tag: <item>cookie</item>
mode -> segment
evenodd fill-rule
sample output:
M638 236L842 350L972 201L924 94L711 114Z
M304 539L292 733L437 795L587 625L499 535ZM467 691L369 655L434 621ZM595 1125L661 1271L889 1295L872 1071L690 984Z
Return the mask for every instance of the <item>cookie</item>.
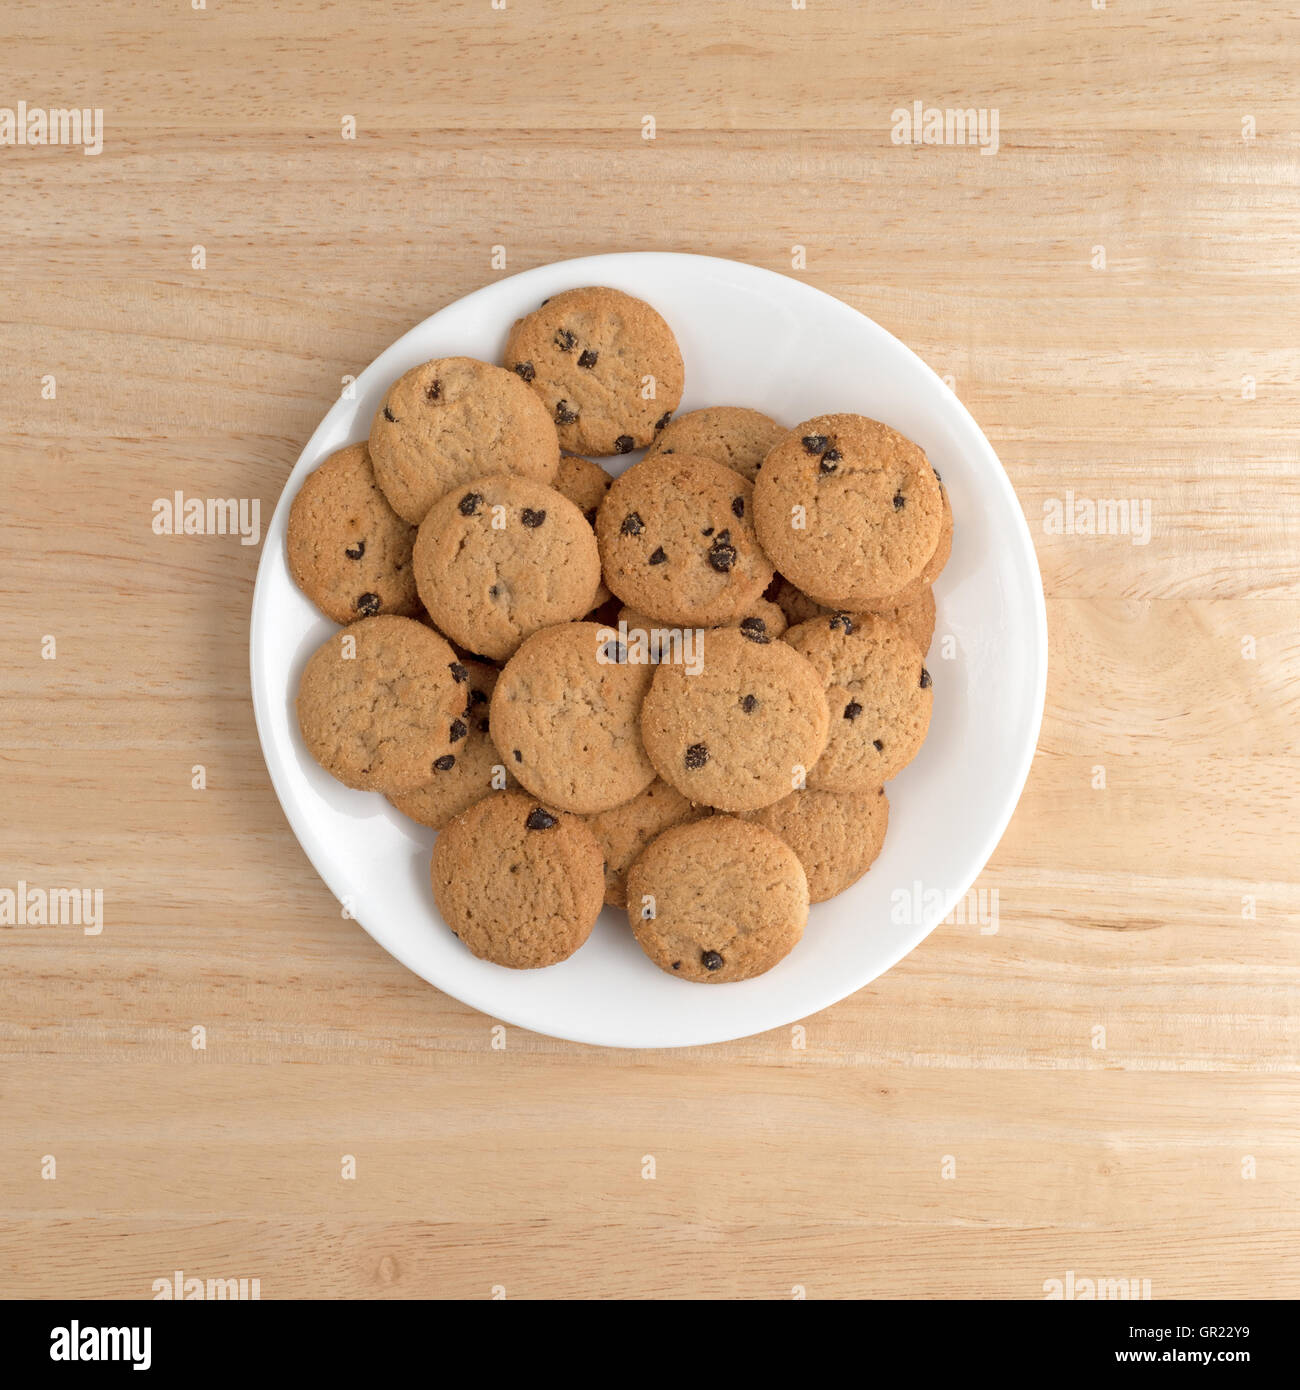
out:
M508 769L526 789L549 805L573 812L592 813L618 806L642 792L653 780L656 773L642 745L638 716L654 667L629 661L613 633L595 623L581 622L548 628L527 639L505 666L492 697L490 717L492 737Z
M743 814L742 819L762 825L783 840L797 854L807 877L811 903L821 902L838 895L862 877L881 852L888 824L888 802L882 787L873 792L841 793L811 789L800 790L761 810Z
M399 811L423 825L439 830L490 793L516 786L489 735L489 705L499 672L485 663L467 659L461 662L469 678L459 686L465 704L458 719L465 732L456 727L451 753L436 761L432 778L410 791L390 794L388 799Z
M872 608L891 598L921 573L938 546L943 508L938 480L921 448L881 423L859 415L833 414L814 418L797 427L768 455L755 483L755 522L760 543L784 577L816 601L838 610Z
M783 577L778 575L772 599L781 610L787 619L787 626L792 626L824 614L829 615L833 610L811 598Z
M628 606L662 623L710 627L732 622L761 596L774 574L758 542L752 521L752 485L734 471L706 459L677 454L643 460L615 479L597 513L596 532L607 586Z
M525 637L544 627L581 618L593 608L600 581L600 560L593 532L576 506L547 485L514 475L496 474L476 478L438 500L420 525L413 554L418 593L434 622L453 642L495 661L507 660Z
M391 793L408 790L430 780L440 761L451 755L459 736L468 674L447 642L431 629L411 618L382 615L362 620L330 636L307 661L300 681L297 703L299 725L308 751L329 773L349 787Z
M949 495L941 480L939 484L941 498L942 510L939 539L934 553L923 567L919 577L924 584L932 585L939 576L950 558L954 531L954 520Z
M752 978L776 966L800 940L807 922L809 898L806 875L795 852L767 828L728 816L714 816L667 830L650 844L629 869L627 887L629 914L636 939L652 962L671 975L694 982L725 983Z
M375 479L367 445L361 442L338 451L308 475L293 502L287 526L287 559L294 582L334 622L346 623L383 613L414 617L420 610L411 561L416 529L393 512Z
M546 410L517 377L499 367L463 356L432 360L405 373L391 386L373 420L368 441L376 478L393 509L409 523L419 524L437 499L479 475L508 472L548 484L555 478L559 459L558 436Z
M708 458L732 469L752 482L768 452L786 436L787 429L759 411L742 407L708 407L679 416L669 422L656 437L650 447L647 456L677 453Z
M586 821L602 850L605 868L605 902L621 909L626 907L626 878L628 868L652 840L670 827L709 814L705 809L695 806L670 785L657 777L643 791L626 803L586 817Z
M508 336L504 364L536 392L557 429L562 448L576 454L614 455L646 446L668 421L681 399L684 375L680 351L670 327L650 305L613 288L591 287L562 292L545 301L536 311L516 321Z
M841 792L873 792L915 758L928 730L933 699L932 682L919 648L894 623L874 615L840 613L798 625L787 632L784 642L809 660L823 684L830 711L830 733L823 756L808 773L808 787Z
M732 627L703 632L698 667L661 661L642 706L641 727L646 751L658 774L691 800L727 811L754 810L776 801L800 785L821 754L827 740L829 715L819 673L805 657L783 641L758 643Z
M446 924L476 957L515 969L541 968L567 959L587 940L603 903L604 883L601 852L593 834L581 818L545 808L519 792L499 792L485 798L451 821L435 841L430 868L434 899Z

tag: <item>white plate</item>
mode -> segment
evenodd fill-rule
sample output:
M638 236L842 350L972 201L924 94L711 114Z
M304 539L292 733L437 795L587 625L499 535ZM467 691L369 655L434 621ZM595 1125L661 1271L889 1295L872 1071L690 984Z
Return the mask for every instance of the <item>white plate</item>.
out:
M254 597L251 631L251 678L257 726L273 784L296 836L324 881L377 942L420 977L496 1019L565 1039L621 1047L687 1046L738 1038L791 1023L835 1003L879 976L919 943L968 891L1002 835L1019 797L1035 748L1045 693L1047 646L1045 610L1036 556L1018 501L993 450L955 395L910 350L858 311L798 281L741 263L693 255L636 252L570 260L497 281L432 315L384 352L355 383L355 398L337 402L311 437L285 487L265 539ZM333 627L294 586L286 564L285 535L289 505L307 473L344 444L364 439L386 388L404 371L431 358L458 354L499 362L510 323L561 289L609 285L645 299L663 314L681 343L687 384L681 411L713 404L756 406L789 426L832 410L862 413L886 422L923 446L948 488L955 517L953 555L936 587L938 623L928 662L934 681L933 724L919 757L889 785L890 825L883 852L867 876L839 898L813 907L804 940L779 967L752 981L707 987L672 979L642 956L622 915L606 908L588 943L567 962L539 971L515 972L478 960L444 927L432 901L428 865L434 834L400 816L381 796L344 789L311 760L300 738L293 707L301 666ZM603 461L618 471L640 455Z

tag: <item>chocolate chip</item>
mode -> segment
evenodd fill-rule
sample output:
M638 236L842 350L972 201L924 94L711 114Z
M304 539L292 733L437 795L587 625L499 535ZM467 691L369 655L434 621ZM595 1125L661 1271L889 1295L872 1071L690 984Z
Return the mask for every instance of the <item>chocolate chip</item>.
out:
M533 808L528 814L525 824L528 830L546 830L554 827L558 822L556 816L539 806Z
M350 559L359 560L364 556L366 543L364 539L359 539L354 547L345 547L345 553Z
M469 673L466 667L460 662L454 662L449 664L449 669L456 683L464 683L468 678Z
M853 721L862 713L863 706L858 701L851 701L844 707L843 716L846 720Z
M654 429L656 432L664 429L671 419L671 411L665 413L654 423Z
M455 759L454 755L448 754L440 757L433 762L432 766L435 771L450 771L455 765Z
M689 770L695 770L705 765L709 759L709 752L707 746L701 743L688 746L685 752L685 767Z
M923 667L922 670L919 684L921 689L926 689L931 687L932 683L932 679L928 670Z
M531 529L535 529L545 522L546 511L524 508L521 513L521 521L524 526Z
M459 510L462 516L472 516L477 514L483 500L482 495L475 492L469 492L459 501Z
M557 423L565 425L575 423L579 417L578 412L569 408L566 400L560 400L555 407L555 419Z
M706 537L710 537L714 534L715 528L713 527L706 527L708 528L703 528L701 534Z
M649 556L648 563L652 565L664 564L667 560L666 554L662 547L659 547Z
M523 760L521 751L517 749L513 749L513 756L516 761L522 763Z
M553 342L562 352L569 352L576 345L577 339L574 333L566 329L558 329L555 335Z
M468 727L463 720L457 719L450 724L449 741L453 743L457 742L467 737L468 731Z
M711 950L702 953L701 961L705 968L711 972L716 971L724 966L724 959L718 952Z
M744 696L739 702L743 711L748 714L753 712L758 706L759 702L756 697L752 693Z
M596 365L598 358L598 351L590 349L586 349L579 355L578 362L579 367L588 369L592 368Z
M470 691L469 701L470 705L486 703L488 699L487 693L481 689L475 688Z
M738 496L732 500L731 508L732 514L738 519L743 519L745 511L744 496Z
M838 612L829 619L829 626L831 630L841 630L846 635L850 635L854 630L851 616L845 612Z
M873 747L878 751L882 751L884 746L882 740L877 739L873 741Z
M905 499L900 491L893 496L893 506L896 511L904 509L905 503Z
M823 455L819 463L819 473L824 476L834 473L837 468L837 463L842 457L838 450L828 449Z
M830 442L828 437L824 435L809 435L802 437L802 443L806 451L815 455L820 455L826 450Z
M441 384L439 380L434 380L426 389L426 398L430 401L436 401L440 399L441 395Z
M501 595L500 585L494 584L489 588L489 598L496 599Z
M624 454L629 452L635 448L635 441L631 436L625 435L621 435L614 441L614 450L616 454Z
M383 409L383 414L386 420L393 423L398 422L396 417L394 416L389 407L386 404Z
M767 632L765 620L758 617L745 617L738 626L743 636L758 644L769 644L771 639Z
M672 970L679 970L681 965L681 961L677 961L672 963Z
M356 609L363 616L372 616L380 612L381 600L377 594L370 592L359 595L355 602Z
M620 533L625 536L640 535L644 529L644 523L637 512L632 512L625 517L620 528Z
M728 573L734 566L737 556L736 548L728 542L729 532L723 531L713 542L707 554L708 563L717 573Z
M532 382L535 377L535 369L533 363L529 361L515 363L513 370L524 382Z

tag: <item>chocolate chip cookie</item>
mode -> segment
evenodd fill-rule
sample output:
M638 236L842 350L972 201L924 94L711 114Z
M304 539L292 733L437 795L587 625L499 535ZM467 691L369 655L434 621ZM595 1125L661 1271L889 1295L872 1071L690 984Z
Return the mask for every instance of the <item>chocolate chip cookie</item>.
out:
M889 600L917 576L934 555L940 538L942 503L939 482L922 449L880 422L859 415L833 414L814 418L797 427L768 455L755 483L755 521L760 542L781 573L804 593L833 609L868 609Z
M466 670L444 638L416 620L400 616L382 615L359 621L329 637L306 662L298 689L297 712L302 736L309 752L329 773L349 787L391 793L408 790L430 780L440 760L452 753L455 728L465 703Z
M656 430L665 426L682 397L683 367L679 348L668 324L649 304L612 288L590 287L561 292L513 325L507 343L504 364L536 391L557 428L562 448L577 454L613 455L626 453L649 444Z
M742 819L762 825L780 837L796 853L806 873L811 903L821 902L838 895L863 876L881 852L888 824L888 802L882 787L873 792L841 793L811 789L798 790L768 807L742 815Z
M629 661L623 645L598 623L578 622L549 628L528 638L506 664L491 701L491 734L504 762L523 787L550 805L574 812L593 813L621 805L644 790L653 780L656 772L641 744L639 713L654 667Z
M465 649L497 661L508 659L524 638L543 627L581 618L593 608L600 581L600 559L592 530L575 504L542 483L513 475L498 474L472 479L436 502L420 526L412 557L420 598L440 630Z
M499 367L467 357L452 357L432 360L405 373L391 386L374 418L368 440L376 478L393 509L408 522L418 525L438 498L478 475L508 472L548 484L555 478L559 457L559 441L547 410L516 376Z
M596 529L607 586L628 606L662 623L711 627L731 622L759 599L774 573L758 542L752 519L752 485L734 471L706 459L676 454L642 460L615 479L598 511Z
M795 852L767 828L728 816L714 816L667 830L650 844L628 871L627 892L629 915L636 939L652 962L668 973L693 982L724 983L756 977L779 963L801 939L807 921L809 898L806 874Z
M346 623L383 613L414 617L420 609L411 560L415 529L392 510L375 480L367 445L361 442L338 451L307 476L292 505L287 526L287 557L291 575L300 589L334 622Z
M820 674L803 655L784 642L757 643L735 628L718 628L701 633L702 659L696 670L685 664L660 662L642 707L641 726L646 751L658 774L693 801L728 811L754 810L776 801L803 783L827 743L829 716Z
M750 408L721 406L705 408L681 415L670 421L651 443L647 456L676 453L708 458L734 470L753 482L764 458L788 433L787 429L759 411Z
M657 777L641 793L622 805L585 817L602 850L605 866L605 902L621 909L626 908L626 878L628 868L652 840L670 827L711 814L706 808L695 806L670 785Z
M487 663L466 659L461 662L469 678L459 684L465 707L451 726L451 751L435 761L432 778L409 792L391 793L388 799L401 813L422 824L438 830L492 792L516 787L489 733L489 703L499 672Z
M543 968L567 959L587 940L602 906L604 887L601 852L591 831L580 818L548 809L518 792L502 792L488 796L450 822L435 841L430 867L434 898L446 924L475 956L514 969Z
M933 700L932 681L919 648L894 623L874 615L840 613L795 626L786 633L784 642L805 656L815 669L823 685L830 712L830 731L824 754L808 774L809 787L841 792L873 792L915 758L928 730Z

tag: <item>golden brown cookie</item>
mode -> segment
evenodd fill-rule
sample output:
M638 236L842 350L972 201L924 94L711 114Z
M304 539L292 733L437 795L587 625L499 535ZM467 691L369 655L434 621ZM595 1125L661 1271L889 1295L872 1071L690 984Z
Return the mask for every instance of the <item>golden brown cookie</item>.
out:
M807 878L795 852L767 828L728 816L713 816L664 831L634 862L628 874L627 890L629 914L636 939L651 960L667 973L695 982L724 983L752 978L774 967L799 942L807 921L809 900Z
M420 609L411 561L415 529L392 510L375 480L367 445L361 442L339 450L308 475L292 504L287 527L287 559L295 584L329 617L340 624L383 613L414 617Z
M362 620L330 636L308 660L301 677L297 702L299 725L308 751L328 772L349 787L390 793L408 790L428 780L451 751L463 705L468 674L449 644L434 631L412 618L382 615Z
M410 791L390 794L388 799L399 811L422 824L438 830L492 792L516 787L489 735L489 704L499 673L495 667L469 658L461 662L469 677L460 687L465 705L453 728L452 752L436 761L432 779Z
M626 874L631 864L652 840L671 826L699 818L710 813L704 808L695 806L670 785L657 777L644 790L628 802L585 818L601 847L605 865L605 902L621 909L626 907Z
M557 491L533 480L504 474L476 478L440 499L421 523L414 549L414 565L419 595L438 628L467 650L498 661L507 659L525 637L544 627L581 618L592 609L600 582L600 562L594 535L579 510Z
M677 453L705 457L732 469L753 482L764 458L788 433L787 429L759 411L750 408L721 406L704 408L675 417L657 434L646 456Z
M821 902L838 895L862 877L881 852L888 824L888 802L882 787L873 792L841 793L811 789L799 790L761 810L745 813L741 818L762 825L780 837L796 853L806 873L811 903Z
M772 576L771 566L758 543L752 522L752 484L733 471L706 459L675 455L641 460L614 481L598 511L596 528L606 585L629 606L660 622L709 627L732 622L761 597Z
M936 606L933 590L928 584L919 586L918 594L908 602L899 604L893 607L874 610L875 614L896 624L913 642L924 655L928 651L936 625Z
M639 712L654 669L650 665L630 663L617 639L599 624L582 622L551 627L529 637L511 658L500 677L491 702L491 735L509 770L527 790L550 805L573 812L592 813L618 806L634 797L654 780L654 769L641 743Z
M864 416L837 414L817 417L798 426L769 454L755 484L755 523L761 544L781 574L814 600L836 609L867 609L888 601L920 574L939 543L943 505L938 481L923 451L896 431Z
M476 957L515 969L541 968L567 959L587 940L602 906L604 886L601 853L593 834L579 817L549 810L517 791L491 794L452 821L437 837L430 864L434 898L445 922Z
M505 365L536 392L557 429L563 449L579 454L609 455L625 453L648 444L678 406L683 388L683 368L679 348L669 326L651 306L616 289L589 287L558 293L512 326L506 346Z
M808 775L809 787L844 792L872 792L904 768L917 754L928 731L933 700L932 681L919 648L895 623L871 614L839 614L814 619L790 629L783 640L809 660L822 682L830 712L830 731L824 754Z
M391 386L372 422L369 442L376 478L393 509L408 522L418 525L438 498L476 476L495 473L510 473L548 484L556 477L560 444L545 408L517 377L497 366L463 356L432 360L407 372Z
M681 663L660 662L642 708L641 724L645 749L658 774L691 800L728 811L755 810L780 799L800 784L817 761L827 741L828 711L818 671L799 653L781 641L759 643L733 627L704 631L698 670Z
M612 476L594 462L576 455L564 454L561 458L554 485L557 490L577 506L593 529L598 507L612 481ZM601 581L593 607L593 612L609 601L612 594Z
M650 653L648 659L657 664L660 651L670 647L680 630L654 620L634 609L625 605L618 609L610 626L619 630L621 639L634 646L637 641L644 641ZM742 615L721 626L738 628L753 640L758 642L778 640L789 626L780 608L767 600L760 598L747 605Z

